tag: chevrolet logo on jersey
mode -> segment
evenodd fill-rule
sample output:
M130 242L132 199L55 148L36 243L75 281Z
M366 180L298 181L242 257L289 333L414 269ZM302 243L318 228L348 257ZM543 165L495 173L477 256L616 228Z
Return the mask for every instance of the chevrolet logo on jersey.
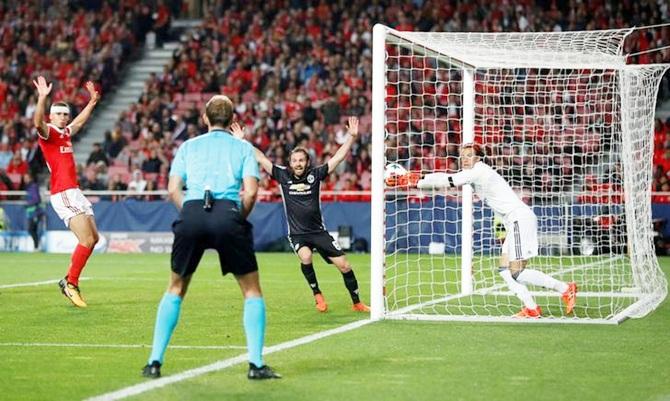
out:
M290 185L289 190L294 191L301 192L308 191L310 188L310 186L306 184L302 183L300 183L296 184Z
M289 186L289 195L295 195L300 196L311 195L312 193L310 185L309 185L302 183L297 183L299 184L294 184Z

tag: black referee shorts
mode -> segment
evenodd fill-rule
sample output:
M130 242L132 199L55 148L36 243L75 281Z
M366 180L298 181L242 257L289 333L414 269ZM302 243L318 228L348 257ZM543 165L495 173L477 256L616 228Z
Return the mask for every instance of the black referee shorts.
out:
M171 258L171 270L184 278L194 273L201 259L205 249L217 249L222 274L232 273L236 275L242 275L259 270L253 248L252 225L242 217L236 203L228 200L215 200L213 207L210 211L203 210L203 200L192 200L184 203L178 219L173 223L172 228L174 235Z
M316 250L327 263L332 264L330 257L337 257L345 255L338 243L328 232L324 231L323 232L304 234L295 234L288 237L290 243L294 251L297 253L300 248L307 247L311 250Z

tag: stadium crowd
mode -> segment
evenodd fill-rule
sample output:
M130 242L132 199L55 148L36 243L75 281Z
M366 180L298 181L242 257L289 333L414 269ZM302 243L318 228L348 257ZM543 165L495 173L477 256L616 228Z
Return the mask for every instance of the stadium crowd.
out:
M372 4L363 0L346 2L266 0L228 3L220 0L212 2L201 27L186 35L169 65L146 82L144 93L105 135L104 142L96 145L80 174L83 189L165 189L171 159L179 143L204 131L199 117L204 103L213 93L226 93L235 102L238 119L247 127L248 139L278 164L287 164L287 155L294 146L307 147L315 164L328 159L345 139L344 119L351 114L361 118L361 134L350 155L324 185L326 191L366 190L370 188L371 28L378 21L400 30L441 31L558 31L604 29L652 25L668 20L668 5L665 1L617 2L613 1L569 2L511 0L507 2L457 1L385 1ZM572 107L549 108L529 108L530 102L567 103L569 99L531 99L520 106L512 95L506 100L504 94L515 89L506 89L498 77L477 77L482 116L492 107L510 106L508 114L477 122L478 131L487 134L490 156L507 167L513 182L551 193L579 184L585 189L607 185L606 191L613 191L611 177L619 167L613 162L607 171L585 168L604 161L573 155L600 149L606 154L611 139L602 134L612 121L573 121L573 136L580 136L579 149L554 143L561 121L569 120L574 110L602 116L612 93L603 90L588 99L577 99ZM399 81L389 99L411 92L406 101L413 106L420 105L437 119L436 126L411 126L418 135L389 136L389 147L397 147L399 158L422 156L408 168L455 169L461 128L458 123L461 96L449 95L450 85L458 85L458 76L453 77L437 104L423 103L425 98ZM656 121L655 190L670 189L667 174L670 169L670 122ZM635 53L670 43L670 28L636 31L626 42L624 52ZM127 12L140 12L138 6L128 11L81 18L94 27L97 19L114 22L131 44L138 42ZM30 135L21 135L28 144L3 140L0 146L0 167L18 149L23 157L31 152ZM632 62L670 62L670 50L637 55ZM264 200L278 199L276 184L263 173L261 184ZM69 51L72 69L82 71L87 55L78 53L74 34L74 48ZM563 84L544 84L548 90L573 90L581 78L567 75ZM24 73L20 89L30 98L30 78L35 72ZM14 108L19 120L29 113L30 100ZM670 82L666 77L659 92L662 99L670 98ZM518 134L520 125L538 127L530 134ZM570 171L588 176L580 182L572 182ZM540 125L538 119L556 118L556 122ZM577 110L579 102L588 103L592 109ZM348 195L337 199L359 200L368 198ZM407 127L389 125L390 129L405 132ZM4 18L3 26L9 26L11 19ZM23 49L34 45L29 39ZM65 98L77 102L76 96Z
M123 64L144 39L147 32L155 27L154 12L158 10L140 2L129 1L117 3L99 2L50 2L29 1L20 3L12 2L0 2L0 190L18 189L26 185L25 173L36 176L45 171L46 167L37 144L37 136L31 119L37 103L33 81L37 75L44 75L54 82L52 101L64 101L70 104L74 115L89 101L83 83L89 80L97 82L103 93L112 89L117 83Z

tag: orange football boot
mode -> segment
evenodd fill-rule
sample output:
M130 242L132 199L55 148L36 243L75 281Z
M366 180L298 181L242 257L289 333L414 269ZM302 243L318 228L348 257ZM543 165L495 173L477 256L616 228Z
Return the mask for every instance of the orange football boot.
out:
M568 283L568 288L562 295L562 299L566 306L566 314L572 313L576 302L577 288L575 281Z
M316 305L316 309L320 312L325 312L328 310L328 306L325 300L325 299L321 293L319 293L314 295Z
M361 302L359 302L352 305L352 310L358 312L369 312L370 310L370 308L368 306Z
M541 317L541 313L542 313L541 309L538 305L536 309L530 309L526 307L523 307L521 311L518 313L514 315L514 317L521 318L537 318Z

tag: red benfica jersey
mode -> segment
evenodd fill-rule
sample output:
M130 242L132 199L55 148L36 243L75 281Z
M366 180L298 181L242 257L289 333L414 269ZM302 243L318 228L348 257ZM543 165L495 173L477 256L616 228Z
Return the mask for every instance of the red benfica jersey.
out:
M78 188L78 182L73 153L73 148L70 136L70 126L61 129L52 124L47 124L48 130L48 139L45 140L39 135L39 143L45 158L48 167L51 173L51 194L55 194L73 188Z

